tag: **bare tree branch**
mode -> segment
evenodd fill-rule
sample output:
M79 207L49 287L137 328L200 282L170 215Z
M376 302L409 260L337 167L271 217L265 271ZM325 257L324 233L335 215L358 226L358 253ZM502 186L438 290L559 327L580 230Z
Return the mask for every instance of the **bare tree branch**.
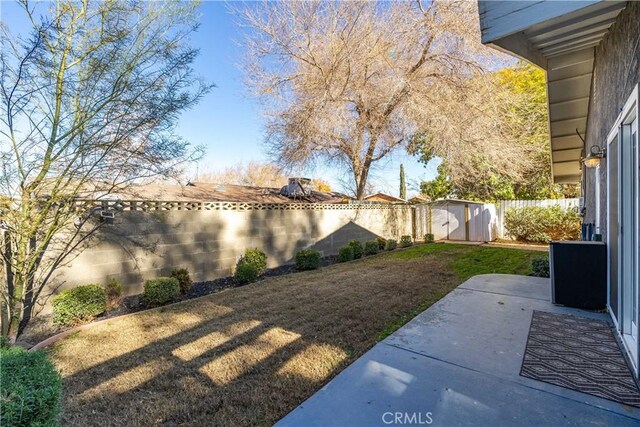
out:
M189 37L197 27L196 4L183 2L108 2L63 0L50 5L39 23L35 7L25 0L21 2L24 12L32 26L30 39L18 39L3 25L0 90L3 115L0 119L0 132L7 137L0 146L0 219L5 229L4 243L0 249L7 278L2 284L2 333L14 340L28 322L38 302L59 285L54 280L56 271L90 244L101 223L92 212L78 212L74 199L104 196L141 180L180 175L184 164L200 157L201 148L191 146L176 135L174 129L179 114L193 106L212 87L193 74L192 64L198 52L189 46Z
M445 105L455 103L459 111L455 113L447 106L447 122L464 115L460 111L469 111L463 93L477 88L476 80L483 80L484 69L496 59L479 41L474 2L436 0L425 7L420 1L392 2L342 2L338 1L262 2L259 6L235 10L249 31L245 40L246 56L244 63L247 86L261 100L266 117L267 143L276 161L283 165L303 165L319 160L346 166L353 178L356 197L364 197L371 165L398 149L404 149L415 134L442 132L433 119ZM445 141L452 132L446 131L438 135L438 140Z

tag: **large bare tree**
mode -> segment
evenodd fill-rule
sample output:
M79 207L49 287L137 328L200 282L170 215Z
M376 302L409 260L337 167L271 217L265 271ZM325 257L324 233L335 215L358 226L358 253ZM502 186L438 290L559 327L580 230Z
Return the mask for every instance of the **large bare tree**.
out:
M2 334L15 341L55 282L56 272L77 253L102 224L95 212L78 209L77 199L104 197L130 183L146 178L170 175L199 152L173 133L178 114L195 104L210 87L193 74L192 64L197 54L189 45L189 36L197 27L197 4L174 2L62 0L40 5L23 0L19 4L32 29L26 36L16 36L3 22L0 73L1 128L0 219L4 231L0 253L4 262L1 292Z
M247 54L245 66L248 86L262 101L267 119L267 141L276 159L286 165L303 164L317 160L338 162L349 170L358 198L363 198L372 165L397 149L406 147L415 135L429 135L419 141L430 143L436 155L447 156L456 148L449 143L452 134L458 138L465 128L462 121L478 112L475 92L482 85L485 66L493 61L492 52L480 45L475 2L449 0L428 2L417 1L390 2L334 1L268 2L238 11L248 29L245 43Z

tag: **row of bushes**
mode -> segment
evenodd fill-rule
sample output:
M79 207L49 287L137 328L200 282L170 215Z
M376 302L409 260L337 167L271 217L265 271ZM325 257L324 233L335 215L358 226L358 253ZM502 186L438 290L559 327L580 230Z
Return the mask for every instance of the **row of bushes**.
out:
M97 284L92 284L76 287L62 292L53 298L52 303L54 324L67 326L73 326L89 322L119 303L123 292L122 284L113 278L104 287ZM189 271L183 268L173 269L169 277L161 277L145 281L141 299L141 303L148 307L160 306L177 300L180 295L188 293L192 283ZM236 281L241 284L249 283L264 273L266 269L266 256L264 252L258 249L247 249L236 265L235 276ZM299 269L319 268L320 264L320 254L315 251L301 251L296 259Z
M143 301L149 306L161 305L173 301L178 294L176 282L172 278L178 279L181 291L185 292L182 280L185 276L188 281L187 290L191 283L186 270L173 271L171 278L160 278L146 282L143 294ZM266 271L267 257L263 251L257 248L250 248L240 257L236 265L234 276L237 283L242 284L253 282ZM364 248L359 240L354 240L339 250L338 261L342 262L350 260L360 258L364 255L373 255L382 250L394 250L398 245L394 239L387 240L379 237L375 240L366 242ZM297 270L301 271L317 269L321 267L322 259L320 251L309 249L298 251L295 257L295 263ZM407 247L413 244L411 236L405 235L400 238L400 247ZM425 241L433 241L433 235L425 235Z
M120 303L123 292L123 285L115 279L111 279L104 287L97 284L84 285L63 291L52 299L53 320L56 325L73 326L89 322ZM183 268L173 269L170 276L145 281L141 302L149 307L161 305L175 300L181 294L188 294L192 282L188 270Z
M236 265L234 276L237 283L244 284L249 283L255 280L266 271L267 261L267 257L264 252L257 248L252 248L246 250L244 255L241 256ZM297 252L295 258L295 265L297 270L301 271L317 269L321 267L322 261L321 253L318 250L306 249Z
M394 239L386 239L379 237L375 240L366 241L364 247L359 240L353 240L340 248L338 254L338 262L345 262L376 254L383 250L390 251L396 249L398 246L398 241ZM402 235L399 244L400 247L408 247L413 245L413 241L410 235ZM433 241L432 237L430 241Z
M359 240L353 240L339 249L338 258L338 262L344 262L362 257L376 254L384 250L392 250L397 248L398 242L392 239L388 240L378 236L375 240L367 241L364 246ZM246 250L244 255L239 260L237 264L234 276L237 282L243 284L251 282L258 278L266 269L266 256L264 252L256 248ZM306 249L298 252L295 257L295 261L296 269L300 271L317 269L321 267L322 261L321 255L319 251L311 249ZM400 247L408 247L414 243L410 235L402 235L400 241ZM433 234L429 234L425 235L425 242L433 242Z
M534 207L512 208L507 211L505 217L505 229L508 235L517 240L527 242L547 243L553 240L575 240L579 239L581 228L581 218L578 212L574 209L564 209L557 205L549 207Z
M54 322L59 325L72 326L89 322L120 303L123 291L123 285L113 278L104 287L96 284L92 284L76 287L62 292L52 299ZM175 301L180 295L188 293L192 283L188 269L180 268L172 271L169 277L161 277L145 281L141 301L146 307L155 307ZM254 281L266 271L267 255L257 247L246 250L237 262L234 277L237 283L244 284ZM367 241L363 247L360 241L354 240L339 249L338 262L344 262L379 253L380 251L397 249L398 244L396 240L379 237L375 240ZM322 260L319 250L306 249L298 252L295 258L296 268L301 271L321 268ZM414 243L410 235L403 235L399 243L399 247L409 247ZM425 235L425 242L433 241L433 235Z

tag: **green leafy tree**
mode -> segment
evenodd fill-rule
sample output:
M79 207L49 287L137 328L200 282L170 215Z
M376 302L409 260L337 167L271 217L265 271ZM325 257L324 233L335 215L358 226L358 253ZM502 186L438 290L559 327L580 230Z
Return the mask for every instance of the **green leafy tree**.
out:
M72 0L35 4L23 0L19 5L31 27L27 39L12 34L7 26L2 26L2 53L0 57L0 101L3 113L0 122L2 168L0 172L0 218L3 230L0 251L4 272L1 287L2 335L14 341L41 305L54 291L56 272L82 250L102 225L99 212L83 210L77 199L104 197L134 181L178 174L187 162L200 156L202 150L190 146L175 133L175 124L180 113L193 106L212 87L194 76L192 65L199 52L188 45L189 37L197 27L197 4L171 1L145 2L76 1Z
M442 163L437 169L438 174L432 181L423 181L420 186L421 193L428 195L433 200L448 198L454 194L454 187L446 172L446 167Z
M400 167L400 186L399 197L402 199L406 200L406 190L405 173L403 164L401 164Z

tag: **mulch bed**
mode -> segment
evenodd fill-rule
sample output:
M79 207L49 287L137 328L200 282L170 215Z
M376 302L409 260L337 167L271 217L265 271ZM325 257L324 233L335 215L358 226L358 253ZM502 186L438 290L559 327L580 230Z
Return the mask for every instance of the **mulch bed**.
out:
M53 324L50 315L43 315L32 319L28 327L19 338L19 345L29 348L42 341L67 329L66 327L57 326ZM222 291L222 290L244 286L244 284L237 283L232 276L228 276L209 281L199 282L194 282L191 287L188 294L182 295L174 302L178 302L197 298ZM115 307L96 318L96 320L102 320L137 312L142 311L148 308L141 301L141 294L128 296L123 298L119 306ZM294 273L298 271L293 263L269 269L261 276L256 281L258 282L268 278ZM337 255L326 256L321 259L323 268L337 262Z

